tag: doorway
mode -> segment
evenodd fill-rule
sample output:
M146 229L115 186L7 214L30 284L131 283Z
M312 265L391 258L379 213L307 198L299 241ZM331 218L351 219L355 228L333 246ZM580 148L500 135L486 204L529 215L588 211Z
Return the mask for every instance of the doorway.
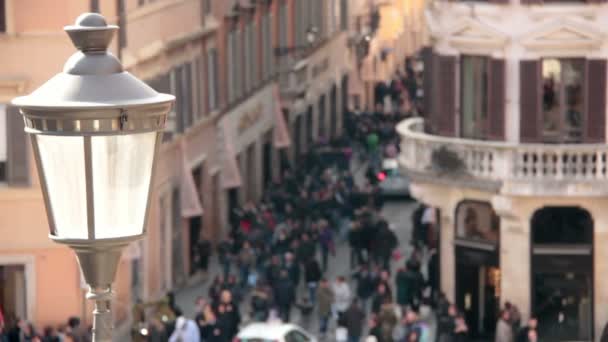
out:
M456 231L455 246L456 268L456 303L463 311L472 338L491 339L495 331L495 326L500 306L500 275L499 260L500 220L489 203L472 200L465 200L458 205L456 211Z
M319 100L319 105L318 103L319 109L319 133L318 135L320 139L324 140L328 139L327 131L326 126L326 96L322 95Z
M296 159L299 158L302 153L302 116L304 115L299 115L296 117L294 133L295 156L294 160L298 160Z
M273 159L272 136L272 129L265 136L264 140L263 153L263 181L264 193L271 184L272 182L273 166L273 162L272 164Z
M312 106L309 106L306 115L306 138L307 140L305 145L307 151L310 151L313 144L314 139L313 132L313 111Z
M332 85L332 87L330 93L330 136L331 138L335 138L338 136L337 131L337 119L338 121L337 114L338 116L337 109L337 90L335 85Z
M25 265L14 264L16 265L4 265L0 266L0 308L2 311L7 328L13 327L17 322L17 318L28 318L27 311L26 284Z
M576 207L545 207L534 213L531 221L532 259L532 311L538 318L539 323L538 332L541 340L562 341L593 341L593 219L586 210Z

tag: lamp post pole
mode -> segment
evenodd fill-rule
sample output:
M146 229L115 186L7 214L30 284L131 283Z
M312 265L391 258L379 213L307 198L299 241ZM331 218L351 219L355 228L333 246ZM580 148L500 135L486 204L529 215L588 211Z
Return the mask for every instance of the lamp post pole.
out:
M87 298L95 303L93 326L93 342L112 342L112 318L110 303L113 295L112 286L117 270L122 250L132 242L144 237L155 162L168 113L175 99L172 95L160 94L124 70L119 60L107 50L117 26L107 24L104 17L96 13L85 13L78 17L74 25L66 26L65 30L78 51L67 60L63 70L29 95L13 99L12 104L18 107L30 137L46 208L51 239L74 250L88 288Z

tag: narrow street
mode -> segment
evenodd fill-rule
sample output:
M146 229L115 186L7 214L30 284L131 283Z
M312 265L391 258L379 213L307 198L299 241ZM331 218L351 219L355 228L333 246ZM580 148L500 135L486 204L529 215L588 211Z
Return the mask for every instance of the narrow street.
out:
M392 272L403 265L413 249L409 243L412 231L411 216L417 204L414 200L402 201L387 201L383 207L382 214L387 220L399 239L399 250L402 256L400 260L392 260ZM201 282L176 292L176 303L188 318L194 318L196 309L195 304L197 297L207 298L208 289L215 275L219 273L219 263L214 255L210 265L210 274ZM352 271L350 264L350 248L347 241L338 241L335 256L330 258L329 269L325 277L332 281L339 276L344 276L351 281L351 290L355 290ZM292 307L291 322L298 324L314 335L318 335L318 318L314 311L307 321L301 314L299 309ZM250 305L249 296L245 296L240 305L243 326L247 325L249 318L249 311ZM365 168L360 165L350 165L356 181L361 183ZM298 299L305 295L305 286L301 282L298 292ZM434 325L434 318L427 320L431 326L432 336L435 332ZM330 326L333 332L336 323L334 319ZM327 341L333 341L333 335L329 333ZM424 266L422 271L426 276L426 270ZM394 282L390 285L395 286Z

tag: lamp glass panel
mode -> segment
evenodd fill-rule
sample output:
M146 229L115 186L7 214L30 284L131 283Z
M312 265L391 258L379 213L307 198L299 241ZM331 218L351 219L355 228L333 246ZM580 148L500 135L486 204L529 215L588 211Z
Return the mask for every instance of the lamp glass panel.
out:
M157 132L126 135L104 136L95 136L91 138L92 153L93 185L95 213L95 238L114 238L138 235L143 233L143 227L148 198Z
M84 160L84 141L82 137L73 137L46 135L36 135L42 168L39 172L43 172L47 187L50 207L46 210L50 210L54 219L56 228L55 235L60 238L73 239L88 239L85 165Z

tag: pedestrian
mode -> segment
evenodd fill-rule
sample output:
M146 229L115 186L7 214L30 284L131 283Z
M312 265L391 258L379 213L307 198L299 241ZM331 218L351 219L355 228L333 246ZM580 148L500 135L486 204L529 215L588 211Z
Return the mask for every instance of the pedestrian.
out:
M202 237L197 244L197 248L198 262L199 260L198 267L204 272L208 272L209 260L212 250L211 242L206 238Z
M376 314L378 314L380 311L382 304L388 301L392 301L392 297L388 291L387 292L385 284L379 284L375 293L372 299L372 312Z
M499 319L497 323L496 330L495 342L513 342L513 335L512 326L510 322L510 315L509 310L503 309L500 314Z
M68 326L70 331L68 335L71 337L74 342L90 342L92 338L90 334L87 329L81 326L80 318L76 317L70 317L68 320Z
M186 318L181 314L176 321L176 325L175 329L169 338L169 342L200 342L200 332L198 327L195 322Z
M453 336L456 330L457 310L455 305L450 304L446 312L438 313L437 332L438 338L438 342L453 342Z
M251 315L253 320L261 322L267 320L270 308L270 299L266 290L263 282L259 282L254 289L251 295Z
M314 306L309 299L305 296L306 297L303 297L301 301L296 303L296 307L301 310L300 311L301 324L303 328L308 329L310 326L310 317L314 309Z
M409 297L410 299L409 293L410 289L408 287L409 283L407 273L405 268L401 268L396 272L395 284L397 293L396 298L398 305L405 306L409 304Z
M285 322L289 322L291 308L295 300L295 290L294 286L289 278L287 271L284 269L280 271L280 275L277 283L274 287L274 296L280 318Z
M509 311L510 322L512 326L513 331L516 332L519 330L521 322L521 315L517 306L513 304L509 301L505 301L505 309Z
M528 334L530 330L535 330L537 329L538 321L536 317L537 316L532 315L528 320L528 321L527 325L521 328L517 334L516 342L527 342L528 340ZM608 342L608 335L606 341L601 340L601 342Z
M293 254L289 252L288 251L285 255L285 262L283 267L287 272L289 279L296 290L298 288L300 277L300 266L299 264L295 262Z
M344 327L347 329L348 341L351 342L358 342L362 336L364 323L365 319L365 313L363 309L359 304L359 300L354 299L342 318Z
M314 257L306 261L304 269L306 285L308 290L310 302L314 305L316 301L316 292L318 284L322 277L322 272L319 264Z
M338 276L336 280L333 285L334 299L334 308L336 312L339 321L342 316L348 308L352 300L350 287L343 276Z
M328 258L329 254L335 255L335 247L333 238L333 234L326 220L321 220L320 225L319 241L321 249L322 259L322 263L323 271L326 272L328 267Z
M240 270L240 284L241 288L245 288L247 286L250 272L255 263L256 256L254 251L249 241L245 241L239 254L238 255L238 262Z
M319 332L321 336L325 336L327 332L329 320L331 316L332 310L332 304L334 301L334 293L327 280L325 279L321 279L317 292L317 309L319 317Z
M219 261L222 267L223 273L223 277L226 278L228 277L230 273L231 261L233 257L234 244L234 240L231 235L225 241L220 242L217 248L218 253Z
M387 341L391 340L396 326L399 318L398 317L393 303L387 296L382 304L379 311L378 316L378 320L380 327L382 340Z
M222 328L219 323L211 305L207 303L203 310L204 320L204 324L200 328L200 336L202 341L209 342L213 341L222 342L229 342L226 335L222 330Z
M456 318L455 322L454 333L454 337L453 341L456 342L467 342L468 340L468 327L465 320L464 315L463 317L460 313Z
M361 306L366 312L369 310L368 303L369 299L374 293L375 288L374 287L375 282L374 281L369 270L369 267L365 264L361 266L359 272L355 275L356 281L356 292L361 304Z
M234 302L232 293L228 290L222 290L220 297L220 301L216 308L218 322L224 336L230 340L231 340L236 336L241 319L240 313L238 307Z

